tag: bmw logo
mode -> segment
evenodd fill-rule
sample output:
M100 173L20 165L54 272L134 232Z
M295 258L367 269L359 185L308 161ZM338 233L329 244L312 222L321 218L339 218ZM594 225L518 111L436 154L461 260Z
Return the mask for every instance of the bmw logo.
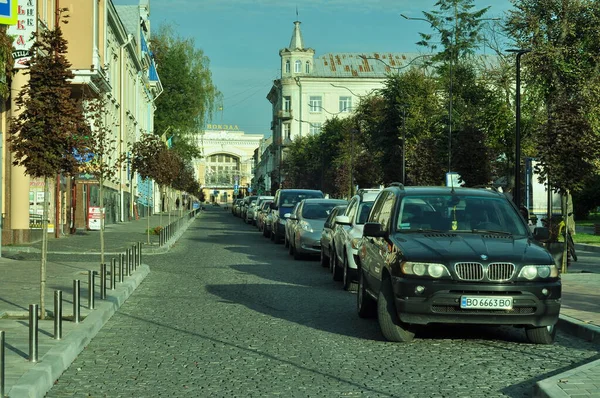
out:
M484 254L483 254L479 257L481 257L481 259L485 261L486 260L488 260L488 256Z

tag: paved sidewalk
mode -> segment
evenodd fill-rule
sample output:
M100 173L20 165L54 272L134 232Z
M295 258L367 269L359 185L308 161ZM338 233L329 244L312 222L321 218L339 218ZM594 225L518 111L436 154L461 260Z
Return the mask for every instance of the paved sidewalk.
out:
M94 309L89 309L89 270L100 272L100 242L99 231L82 231L76 234L58 238L49 238L48 253L86 254L90 261L78 262L47 262L47 285L44 297L47 319L38 321L38 362L29 361L29 304L40 304L40 290L39 286L40 260L29 260L33 255L23 253L40 253L41 242L22 246L3 246L0 261L0 331L5 331L5 379L3 396L16 397L43 397L61 375L121 305L144 279L150 271L143 263L144 256L167 252L179 237L201 214L190 218L187 211L179 230L160 247L158 235L146 235L149 220L151 228L173 222L179 218L180 213L169 215L154 215L150 217L123 223L107 225L105 229L105 263L110 265L111 258L116 258L142 241L142 264L131 264L132 271L128 277L125 271L122 284L116 277L115 290L111 289L110 276L107 281L106 300L100 300L100 279L97 275L94 280L95 302ZM54 295L57 290L62 291L62 340L54 339ZM74 316L73 295L75 279L80 281L80 314L82 320L78 323L73 322Z

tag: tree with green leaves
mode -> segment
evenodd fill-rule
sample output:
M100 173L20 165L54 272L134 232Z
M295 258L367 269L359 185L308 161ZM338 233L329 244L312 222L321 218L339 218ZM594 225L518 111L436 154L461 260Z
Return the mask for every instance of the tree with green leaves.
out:
M91 122L91 128L89 137L85 140L89 154L89 158L82 166L82 171L86 172L94 176L98 180L99 196L99 208L104 212L104 187L106 182L116 182L117 175L125 160L124 156L120 156L117 147L117 125L111 119L106 97L99 95L93 95L89 94L87 99L84 103L84 109L87 120ZM100 249L101 263L104 263L105 243L104 235L105 215L102 213L100 227Z
M194 40L177 36L170 25L160 26L159 31L154 34L151 42L152 50L156 59L164 92L156 101L155 124L155 133L161 135L166 132L167 138L173 137L173 148L183 159L190 160L200 155L194 139L203 127L205 122L212 114L215 104L215 100L219 98L219 93L212 81L211 72L209 68L209 59L200 49L196 48Z
M41 318L45 319L45 301L48 217L49 179L54 178L60 173L73 174L80 169L80 161L77 154L84 156L89 150L89 143L83 138L90 135L90 127L84 117L81 103L71 96L71 86L69 82L74 76L70 69L71 65L66 57L67 45L59 23L53 30L40 29L31 48L32 57L28 71L24 72L29 75L29 81L17 95L15 102L21 113L11 120L8 140L10 149L13 154L13 165L24 167L28 176L44 178L44 198L42 230L42 248L40 274L40 300Z
M558 2L549 0L514 0L515 11L510 11L506 27L509 34L514 40L517 48L525 48L533 50L522 58L522 73L527 95L534 95L540 102L538 106L544 117L536 130L537 156L540 166L539 171L541 178L549 182L551 189L564 194L581 190L594 174L598 173L597 159L600 155L600 68L600 33L597 28L600 23L600 3L593 0L567 0Z

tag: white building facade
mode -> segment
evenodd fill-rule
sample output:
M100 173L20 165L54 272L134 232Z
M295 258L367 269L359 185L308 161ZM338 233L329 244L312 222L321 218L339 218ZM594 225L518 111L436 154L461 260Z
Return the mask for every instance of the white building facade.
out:
M285 187L285 177L281 172L281 165L285 156L285 146L289 144L297 137L320 133L323 124L329 119L335 116L341 118L350 116L359 103L361 97L366 96L383 87L387 76L410 64L418 56L414 54L386 53L330 53L315 57L315 50L305 47L300 28L300 22L296 20L289 47L280 50L281 66L281 77L275 81L267 96L272 106L272 115L271 126L273 142L261 155L256 169L259 174L255 175L255 180L264 180L273 192L281 186Z
M254 154L264 136L257 134L247 134L240 130L237 125L229 124L207 124L205 129L197 135L196 144L200 150L202 157L194 161L194 167L206 202L215 203L228 203L235 197L248 195L253 193L252 180L255 165L254 160Z

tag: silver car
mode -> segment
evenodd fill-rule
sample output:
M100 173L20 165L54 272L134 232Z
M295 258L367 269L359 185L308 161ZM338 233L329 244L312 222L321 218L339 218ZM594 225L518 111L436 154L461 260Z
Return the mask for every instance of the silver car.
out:
M331 246L333 239L333 232L335 225L335 217L338 215L343 214L347 207L347 203L343 205L340 205L333 208L325 222L323 229L321 233L321 250L320 261L322 266L326 267L332 264L330 263L329 255L331 250Z
M335 221L336 223L333 234L333 243L330 258L333 277L335 281L343 281L343 288L346 290L356 290L357 284L357 266L355 262L355 257L358 253L357 248L358 241L362 238L363 227L375 200L381 189L365 189L359 191L350 201L348 207L343 215L336 216Z
M294 259L300 259L306 256L318 256L321 252L321 234L326 220L334 207L347 204L347 201L336 199L317 199L305 199L300 202L297 209L288 219L294 222L289 230L289 251L294 257Z

